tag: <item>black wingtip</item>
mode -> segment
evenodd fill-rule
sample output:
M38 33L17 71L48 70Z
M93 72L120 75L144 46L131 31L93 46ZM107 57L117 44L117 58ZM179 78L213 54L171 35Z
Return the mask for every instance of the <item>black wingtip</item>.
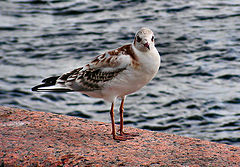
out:
M30 89L33 91L37 91L37 86L34 87Z
M31 89L33 91L38 91L39 88L44 87L55 85L57 80L60 76L53 76L55 77L51 77L44 79L42 82L44 83L36 86Z
M32 88L31 90L34 91L38 91L38 88L43 87L47 86L45 85L47 84L41 84L39 85L38 85Z
M55 85L57 80L60 76L55 76L53 77L45 78L42 82L48 85Z

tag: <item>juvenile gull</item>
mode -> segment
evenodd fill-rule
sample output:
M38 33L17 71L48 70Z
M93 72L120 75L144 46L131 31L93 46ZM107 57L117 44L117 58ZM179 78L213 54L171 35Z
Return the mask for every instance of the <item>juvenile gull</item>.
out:
M137 134L125 133L123 130L123 114L124 110L123 108L126 95L130 94L138 90L148 83L156 74L160 66L160 56L154 44L154 34L149 28L141 28L136 34L132 44L128 44L114 50L108 51L98 56L91 62L82 67L73 70L60 76L47 78L42 81L43 83L32 88L32 91L45 92L62 92L77 91L92 97L101 98L112 103L110 112L112 125L112 135L114 140L122 140L133 139L131 138ZM120 113L120 135L116 135L114 116L114 103L117 98L121 98Z

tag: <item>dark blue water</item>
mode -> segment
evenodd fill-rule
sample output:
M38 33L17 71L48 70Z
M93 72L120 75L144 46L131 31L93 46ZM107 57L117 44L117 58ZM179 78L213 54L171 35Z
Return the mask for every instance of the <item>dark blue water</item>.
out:
M187 136L240 146L240 2L236 0L203 0L199 1L181 0L137 1L133 0L123 1L112 1L74 0L70 1L50 0L6 0L0 2L0 105L9 106L41 111L66 114L99 121L110 122L109 113L110 104L98 99L89 98L79 93L70 93L64 94L31 92L30 88L34 86L46 77L60 74L81 66L88 62L97 55L107 50L132 42L135 32L142 27L149 27L154 31L156 38L156 46L161 55L162 61L160 71L151 83L139 91L127 97L125 107L125 124L135 127Z

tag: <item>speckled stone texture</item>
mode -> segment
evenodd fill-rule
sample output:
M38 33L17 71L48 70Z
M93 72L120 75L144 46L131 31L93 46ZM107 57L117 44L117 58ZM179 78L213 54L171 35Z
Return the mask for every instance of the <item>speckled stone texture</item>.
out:
M229 167L240 166L240 147L237 147L221 144L168 134L155 132L127 127L125 131L141 133L141 135L127 141L116 141L112 139L111 132L111 125L107 123L91 121L84 119L73 117L48 113L3 107L0 107L0 144L1 148L0 153L0 166L62 166L66 167L71 166L159 166L189 166L193 167L204 166L214 166L218 167L225 166Z

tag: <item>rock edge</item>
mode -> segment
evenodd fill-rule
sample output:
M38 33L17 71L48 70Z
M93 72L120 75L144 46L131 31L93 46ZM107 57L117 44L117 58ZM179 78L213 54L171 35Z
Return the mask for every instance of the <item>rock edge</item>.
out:
M0 153L0 166L92 166L184 166L214 166L218 167L223 166L240 166L240 147L233 146L222 144L191 138L139 129L136 128L126 127L126 131L140 133L141 135L136 137L132 140L124 141L116 141L112 139L111 132L111 125L108 123L99 122L68 116L42 112L5 107L0 107L0 144L1 148Z

